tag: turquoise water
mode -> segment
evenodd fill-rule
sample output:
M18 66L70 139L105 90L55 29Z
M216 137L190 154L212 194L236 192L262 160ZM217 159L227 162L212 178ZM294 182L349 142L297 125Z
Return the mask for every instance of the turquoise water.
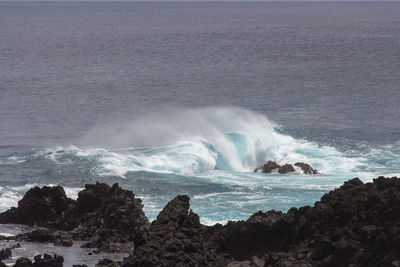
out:
M0 210L16 205L18 199L33 185L62 184L70 197L75 197L84 184L98 181L110 183L117 182L143 199L145 212L153 219L165 204L178 194L189 194L193 210L208 224L246 218L258 210L276 209L285 211L293 206L311 205L325 193L353 177L368 181L380 175L391 176L400 174L400 52L400 3L78 3L21 3L1 2L0 11ZM307 162L320 171L320 175L304 175L299 171L286 175L252 173L268 159L283 163Z

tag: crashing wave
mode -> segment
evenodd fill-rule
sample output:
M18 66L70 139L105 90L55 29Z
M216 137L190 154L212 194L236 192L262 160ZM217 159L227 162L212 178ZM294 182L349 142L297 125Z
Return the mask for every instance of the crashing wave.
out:
M219 108L215 107L185 110L177 110L145 116L140 119L120 124L95 127L81 142L84 146L57 147L38 151L24 158L20 156L4 160L3 164L19 163L28 159L45 158L61 164L72 164L84 162L85 166L100 175L114 175L123 176L130 172L140 171L170 173L185 175L197 175L216 170L240 172L251 172L269 160L272 160L280 164L284 163L307 162L324 174L328 174L344 172L349 173L365 172L382 169L380 165L364 155L353 152L343 153L330 146L322 146L310 141L296 139L277 130L277 126L263 115L255 112L240 108ZM387 159L390 168L398 169L400 163L394 159ZM377 151L373 150L371 155L376 158ZM382 157L387 157L387 152L382 152Z

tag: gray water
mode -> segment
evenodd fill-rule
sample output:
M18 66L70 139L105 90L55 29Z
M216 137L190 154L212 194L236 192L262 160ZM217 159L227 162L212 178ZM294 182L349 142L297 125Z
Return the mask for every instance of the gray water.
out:
M14 204L29 187L35 184L60 184L67 187L72 197L87 182L101 181L109 183L118 182L144 199L146 214L154 218L165 203L177 194L189 194L194 211L199 213L205 223L224 222L230 219L244 219L257 210L281 209L310 204L347 179L358 176L367 181L379 175L395 175L400 173L400 3L369 2L361 3L144 3L0 2L0 208L4 210ZM300 160L308 162L320 170L321 175L313 177L298 174L278 175L255 174L251 171L270 158L284 164Z

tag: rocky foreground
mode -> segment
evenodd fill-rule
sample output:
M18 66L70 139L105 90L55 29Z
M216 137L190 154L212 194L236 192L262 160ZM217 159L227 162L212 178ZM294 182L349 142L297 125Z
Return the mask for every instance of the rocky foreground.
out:
M276 211L258 212L254 214L246 221L230 222L225 225L207 226L200 224L198 215L190 209L189 197L182 195L175 198L161 211L156 220L150 223L144 215L141 202L132 192L121 189L116 183L111 187L105 184L86 185L84 190L80 192L76 201L67 198L62 187L35 187L28 191L16 208L12 208L0 214L0 223L13 223L35 226L36 230L12 238L18 240L25 240L35 242L51 242L59 246L70 246L74 240L87 240L85 246L100 251L129 251L130 255L121 262L101 261L97 266L287 266L400 266L400 181L397 177L389 178L380 177L365 185L357 178L347 181L339 188L325 195L312 207L292 208L286 213ZM43 255L30 259L20 258L14 266L20 267L31 266L63 266L62 256ZM0 260L10 257L12 248L0 251Z

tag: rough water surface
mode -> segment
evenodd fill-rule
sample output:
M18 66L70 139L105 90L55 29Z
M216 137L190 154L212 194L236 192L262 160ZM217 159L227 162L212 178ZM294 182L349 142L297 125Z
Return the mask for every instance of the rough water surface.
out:
M0 11L0 211L13 206L32 185L60 184L65 187L69 196L75 197L84 184L97 181L109 183L117 182L143 199L145 214L152 220L169 200L180 194L190 195L192 207L206 224L247 218L257 210L282 210L314 203L325 193L353 177L368 181L381 175L392 176L400 172L400 119L399 115L400 85L400 4L396 3L68 3L22 3L1 2ZM284 163L307 162L321 172L317 175L304 175L299 172L284 175L252 173L268 160Z

